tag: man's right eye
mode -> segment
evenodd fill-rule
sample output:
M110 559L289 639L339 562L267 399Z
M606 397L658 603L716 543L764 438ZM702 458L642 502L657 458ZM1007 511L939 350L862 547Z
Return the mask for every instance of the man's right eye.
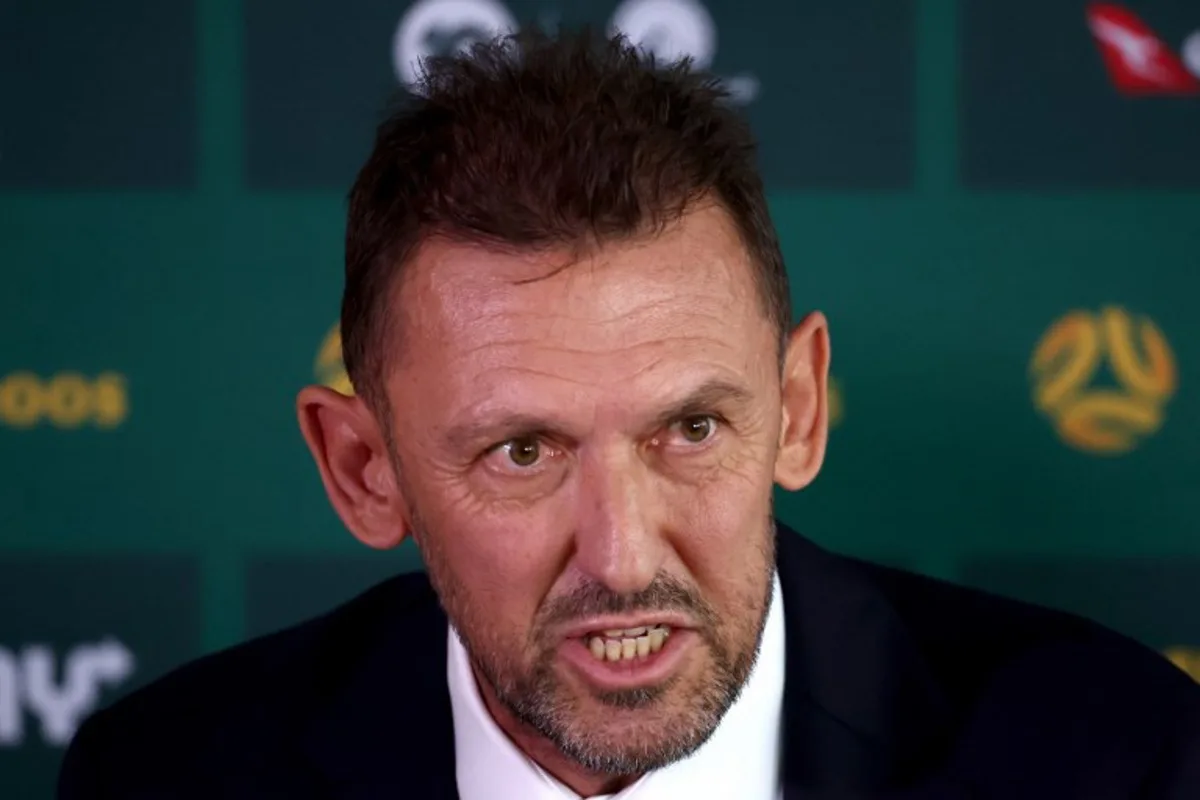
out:
M504 441L489 448L483 456L484 461L492 471L514 477L529 477L542 472L550 466L550 462L563 453L537 435L526 435Z

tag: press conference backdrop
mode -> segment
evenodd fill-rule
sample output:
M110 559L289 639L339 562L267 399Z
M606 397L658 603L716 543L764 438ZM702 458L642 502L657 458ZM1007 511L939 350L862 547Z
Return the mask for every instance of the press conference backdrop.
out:
M337 336L345 194L384 103L418 58L516 25L596 23L620 29L664 57L688 53L723 78L761 139L761 159L800 314L818 307L831 319L836 415L826 466L810 490L777 498L780 516L828 547L1089 615L1138 638L1200 675L1200 314L1200 4L1185 0L1090 5L1072 0L758 0L420 0L106 0L0 0L0 797L47 798L63 750L84 716L186 660L321 612L392 573L421 568L412 547L376 554L356 545L331 512L292 415L294 392L314 380L345 387Z

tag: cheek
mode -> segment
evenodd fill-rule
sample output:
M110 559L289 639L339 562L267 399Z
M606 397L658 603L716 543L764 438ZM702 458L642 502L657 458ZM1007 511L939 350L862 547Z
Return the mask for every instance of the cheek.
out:
M440 538L439 549L450 573L447 577L456 582L455 593L467 602L475 615L487 621L494 629L526 635L538 609L559 577L569 544L568 534L555 526L554 520L564 518L541 508L515 508L510 511L477 508L474 504L461 503L441 508L436 524L430 524Z
M773 483L769 466L760 459L748 459L741 462L738 469L724 470L712 480L701 486L672 487L677 496L670 499L669 506L675 510L670 524L675 548L685 567L714 602L736 604L758 594L765 570L764 559L768 553L769 519Z

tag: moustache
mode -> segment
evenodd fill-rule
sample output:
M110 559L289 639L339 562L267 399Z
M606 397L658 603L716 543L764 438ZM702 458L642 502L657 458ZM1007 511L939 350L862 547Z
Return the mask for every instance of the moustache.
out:
M694 588L673 577L664 574L658 576L644 589L634 593L619 594L598 583L585 584L549 601L543 606L537 628L543 630L565 625L586 617L644 612L682 612L692 618L699 632L710 631L717 625L717 615L713 609Z

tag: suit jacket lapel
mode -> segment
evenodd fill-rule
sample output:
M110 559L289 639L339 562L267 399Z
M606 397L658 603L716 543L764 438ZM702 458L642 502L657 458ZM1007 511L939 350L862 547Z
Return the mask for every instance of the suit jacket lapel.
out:
M930 771L950 742L952 727L951 708L887 600L849 561L828 553L780 524L778 542L779 573L785 601L787 677L784 704L784 783L793 798L835 798L876 797L907 788L919 792L912 797L954 797L961 790L944 776L933 776Z
M399 609L385 601L363 633L363 641L347 643L346 647L362 647L360 655L340 651L336 657L352 665L349 674L330 676L330 684L336 687L325 704L317 710L305 738L305 750L327 782L327 796L341 800L362 800L384 798L457 798L452 717L446 677L447 621L430 589L419 604L404 603Z

